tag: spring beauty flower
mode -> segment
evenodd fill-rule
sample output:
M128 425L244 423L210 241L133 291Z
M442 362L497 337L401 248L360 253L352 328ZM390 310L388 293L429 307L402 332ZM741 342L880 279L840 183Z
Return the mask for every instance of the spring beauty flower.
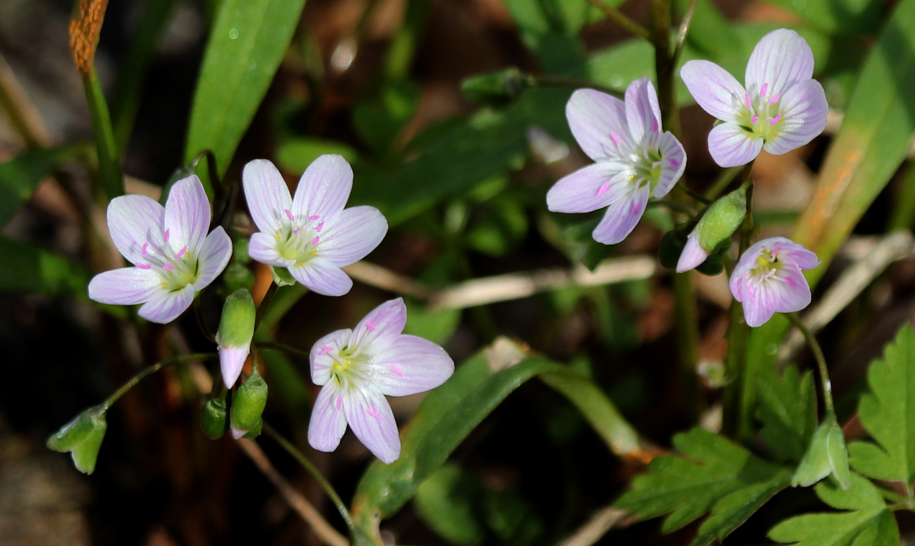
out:
M802 272L817 267L820 263L816 255L802 246L783 237L774 237L760 241L753 245L742 255L731 276L729 284L731 292L735 299L743 304L744 313L747 324L752 327L760 326L769 320L775 312L789 313L801 310L808 306L811 300L810 288Z
M680 75L692 95L704 110L723 122L712 129L708 138L709 152L719 166L728 167L744 165L755 159L763 148L771 154L780 155L805 145L824 130L828 108L822 84L812 79L814 67L813 53L806 41L792 29L778 29L764 36L756 46L748 62L745 77L746 88L724 69L710 61L702 60L689 61L681 68Z
M348 293L353 281L340 269L363 258L378 246L387 232L387 221L377 208L366 206L343 209L352 189L353 171L344 158L338 155L322 155L306 169L292 198L281 174L269 160L255 160L248 163L243 170L243 185L251 216L260 231L251 237L248 251L252 259L276 267L286 267L294 278L309 289L322 295L339 296Z
M406 323L406 308L402 299L398 298L384 303L365 316L353 330L343 329L324 336L313 347L310 354L311 377L314 383L323 386L315 402L308 430L309 443L314 449L327 452L335 449L349 424L357 438L380 460L389 465L399 457L401 447L396 423L390 406L384 396L404 396L428 391L444 383L454 372L454 362L441 347L425 339L401 333Z
M604 244L618 244L632 231L645 211L650 196L661 198L670 191L685 170L686 156L681 143L669 132L661 132L661 119L656 90L648 77L631 82L625 93L625 102L604 93L589 89L575 90L567 104L566 115L573 135L582 149L595 163L563 177L547 193L547 207L552 212L583 213L607 207L604 216L592 233L593 239Z
M88 285L89 297L99 303L121 305L145 304L139 309L139 315L152 322L163 323L171 322L190 306L197 292L209 285L225 268L232 254L232 241L221 226L207 234L211 217L210 206L201 182L195 174L175 183L169 193L165 207L149 197L138 195L124 195L111 200L107 210L107 222L111 236L118 250L134 266L107 271L95 276Z

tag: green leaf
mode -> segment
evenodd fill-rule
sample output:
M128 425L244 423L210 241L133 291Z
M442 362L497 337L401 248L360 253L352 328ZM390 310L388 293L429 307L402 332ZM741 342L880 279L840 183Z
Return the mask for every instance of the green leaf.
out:
M46 445L49 449L63 453L70 452L75 466L80 471L86 474L93 474L97 458L107 427L105 416L108 407L101 405L86 409L47 439Z
M724 538L774 495L788 485L791 475L789 469L759 459L743 448L718 435L697 428L674 437L674 445L683 454L658 457L651 462L648 473L633 480L632 489L616 502L615 506L647 519L670 513L663 526L664 533L682 528L710 511L711 515L702 525L694 545L702 545Z
M359 483L353 505L353 516L359 526L371 536L376 532L380 519L396 512L414 495L419 484L439 468L467 435L514 390L531 378L539 376L573 402L616 454L633 454L639 449L637 436L601 391L592 383L564 367L540 358L530 358L520 347L502 337L492 346L463 364L445 384L429 393L402 434L402 448L400 458L388 466L378 461L371 465Z
M404 334L413 335L427 339L441 346L451 338L460 323L461 311L457 309L448 309L436 311L430 311L428 306L408 299L406 303L408 311Z
M224 175L241 139L252 120L276 72L299 22L305 0L222 0L207 45L192 107L185 154L185 163L189 162L204 149L211 149L215 155L219 174Z
M413 503L418 515L431 529L451 543L466 546L474 546L482 543L486 536L486 527L481 517L479 504L483 494L483 486L479 481L456 465L450 464L443 466L431 475L418 488Z
M93 132L98 159L98 173L108 198L112 199L124 194L124 179L120 163L119 152L116 144L107 103L96 71L93 67L89 74L83 78L84 87L92 120Z
M4 226L31 196L41 182L49 176L65 161L74 156L78 152L85 149L80 145L56 148L38 149L27 151L16 157L0 164L0 226Z
M915 333L908 324L897 335L894 341L886 346L883 360L875 360L868 369L868 383L870 391L860 399L858 411L862 423L880 447L858 441L853 452L853 463L856 470L868 476L882 480L902 482L909 485L915 478Z
M419 104L421 92L417 84L409 81L403 81L386 85L380 89L378 95L368 100L363 101L356 105L352 113L354 125L362 141L377 154L384 154L390 151L397 142L397 138L408 121L413 117Z
M831 506L845 512L806 514L792 518L780 523L769 532L769 538L780 543L795 543L801 546L898 546L900 542L899 532L893 514L888 510L882 497L876 487L868 480L856 474L850 474L851 487L847 490L843 490L834 482L823 482L815 488L818 497Z
M340 155L350 163L355 162L358 158L358 153L351 147L345 143L317 138L301 137L286 139L278 146L276 160L281 169L294 173L303 173L311 163L321 155L330 154Z
M64 296L84 300L88 300L87 287L90 278L89 273L80 266L71 262L60 256L19 241L0 237L0 292L7 292Z
M583 64L585 57L585 48L577 33L586 25L598 21L605 16L593 6L584 1L552 0L504 0L520 32L522 41L536 56L546 72L555 74L566 73ZM619 0L613 0L606 3L615 7L623 2Z
M809 486L832 474L844 490L850 486L848 456L842 431L835 419L834 415L829 415L814 432L811 438L809 446L800 463L792 479L792 486Z
M757 382L760 403L757 409L757 417L763 425L760 434L780 460L800 461L804 455L817 424L817 406L812 373L808 372L801 375L795 366L788 366L780 377L771 368L760 375Z
M805 0L801 1L793 0L767 0L770 2L797 13L805 23L828 33L860 34L874 33L878 28L884 14L882 3L871 0Z

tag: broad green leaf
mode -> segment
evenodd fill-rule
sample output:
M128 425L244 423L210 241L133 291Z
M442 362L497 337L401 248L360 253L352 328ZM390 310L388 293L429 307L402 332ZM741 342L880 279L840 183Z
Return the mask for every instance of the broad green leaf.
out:
M105 416L108 407L101 405L86 409L47 439L46 444L48 448L63 453L70 452L75 466L80 471L86 474L92 474L96 465L97 458L107 427Z
M876 487L868 480L856 474L850 474L851 487L847 490L843 490L836 484L830 481L821 483L815 488L818 498L832 507L844 511L837 513L819 513L797 516L780 523L769 532L769 538L780 543L789 543L803 546L896 546L900 544L899 532L893 514L888 510L884 501Z
M402 448L400 458L389 466L377 461L371 465L358 486L353 505L353 515L359 527L370 536L377 535L379 520L396 512L414 495L419 484L445 463L450 454L473 429L514 390L531 378L539 375L551 386L568 397L616 454L633 454L639 451L638 438L606 397L592 382L577 375L567 368L539 358L530 358L519 346L503 339L461 365L447 382L427 396L402 434Z
M0 292L6 292L65 296L83 300L88 300L87 287L90 277L89 273L79 265L75 264L60 256L25 243L6 238L0 236Z
M0 164L0 226L4 226L31 196L41 182L49 176L65 161L84 148L79 145L56 148L38 149L27 151L16 157Z
M474 546L482 543L486 536L486 527L482 517L479 503L483 495L483 485L474 477L465 472L457 465L448 464L443 466L431 475L418 488L413 503L418 515L431 529L451 543L466 546Z
M201 151L211 149L215 155L219 175L224 175L241 139L252 120L276 72L299 22L305 0L222 0L208 40L193 102L185 152L185 163L189 162Z
M407 320L404 330L405 334L421 337L443 346L452 336L460 323L461 311L456 309L450 309L435 311L430 311L427 305L410 300L406 300L407 310Z
M791 239L816 253L823 263L817 268L806 273L812 288L819 281L838 249L905 159L915 128L915 68L915 0L902 0L882 32L877 44L870 51L846 110L842 126L835 137L821 169L817 189L798 221ZM758 370L774 366L779 343L787 329L789 321L777 315L765 325L752 331L748 352L747 371L744 377L744 392L750 394L743 401L742 414L749 417L755 404L753 389ZM742 430L747 435L751 426L746 418Z
M724 538L774 495L788 485L791 475L789 469L759 459L743 448L718 435L697 428L674 437L674 445L683 455L668 455L656 458L651 462L648 473L633 479L632 489L620 498L614 505L646 519L669 514L664 523L663 532L670 532L683 527L711 511L711 515L702 525L694 545L702 545Z
M801 375L795 366L788 366L780 377L771 368L760 375L757 383L760 402L756 414L763 426L759 433L780 460L800 461L806 451L813 433L817 425L817 406L812 373L808 372Z
M847 451L842 431L835 419L834 415L828 415L812 435L809 446L800 463L792 479L792 486L809 486L832 474L844 490L850 486L850 475Z
M885 8L882 2L870 0L767 0L770 2L797 13L805 23L828 33L858 34L865 34L875 32L878 28L884 14Z
M852 460L856 470L868 476L882 480L902 482L909 485L915 478L915 333L908 324L897 335L894 341L886 347L883 359L873 361L868 370L868 383L870 391L860 399L858 413L862 423L880 447L862 442L856 442Z

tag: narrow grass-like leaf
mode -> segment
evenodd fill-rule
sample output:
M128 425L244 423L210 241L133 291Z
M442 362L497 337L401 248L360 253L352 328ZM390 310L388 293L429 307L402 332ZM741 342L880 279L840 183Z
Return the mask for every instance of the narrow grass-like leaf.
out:
M0 165L0 226L4 226L31 196L41 182L49 176L65 161L84 148L80 145L30 150Z
M124 194L124 181L120 163L119 154L114 135L107 103L96 71L93 67L90 72L83 80L91 116L93 128L93 133L98 156L98 167L102 185L109 200Z

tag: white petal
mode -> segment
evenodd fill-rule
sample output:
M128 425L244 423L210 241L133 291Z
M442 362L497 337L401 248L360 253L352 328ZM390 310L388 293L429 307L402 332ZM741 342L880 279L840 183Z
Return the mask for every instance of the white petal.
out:
M585 167L565 176L555 183L548 192L546 198L548 210L555 212L572 213L582 213L594 211L607 206L611 203L620 200L629 190L629 171L626 165L618 161L606 162L602 161Z
M169 232L169 244L176 252L186 245L188 251L196 254L208 233L211 216L210 205L205 191L199 179L195 174L175 183L169 192L165 208L165 227Z
M683 146L671 132L666 132L661 135L660 139L661 171L658 183L652 193L653 197L658 199L663 197L672 190L674 186L684 173L687 159Z
M380 350L399 336L405 327L407 316L407 310L402 298L396 298L380 305L366 315L357 325L354 329L351 345L365 349L374 345L373 350Z
M650 148L656 148L661 131L661 115L656 91L649 78L645 77L631 83L626 91L625 102L628 125L634 142L639 142L645 144Z
M317 385L324 385L329 382L331 369L336 362L335 357L343 348L348 345L352 335L352 330L348 329L341 329L326 335L317 341L313 346L310 353L310 368L312 381Z
M708 137L709 150L713 159L719 166L727 168L744 165L754 160L759 154L763 146L763 138L748 135L745 130L735 124L724 123L713 128Z
M817 81L811 79L795 84L782 95L779 106L782 118L778 126L780 130L778 136L765 144L766 151L775 155L783 154L805 145L822 133L826 125L828 106L822 85Z
M428 391L441 385L454 373L454 362L441 346L425 339L409 335L400 335L382 351L375 354L373 361L373 383L382 393L392 396L404 396Z
M633 147L632 139L630 135L626 117L626 108L624 102L610 95L590 89L579 89L573 93L566 107L566 114L572 134L584 152L595 161L608 158L624 158Z
M162 290L162 284L157 273L150 269L146 270L135 267L127 267L104 272L93 277L88 286L89 298L100 303L118 305L134 305L148 301L158 292Z
M327 154L319 157L310 165L303 174L296 189L292 211L297 220L313 217L315 221L333 221L342 211L351 192L353 180L353 172L351 166L341 155Z
M277 267L288 267L294 265L295 261L281 256L277 248L277 237L261 232L256 232L250 237L248 250L249 256L254 260L269 265Z
M359 206L343 210L319 235L318 251L320 256L341 267L354 263L365 257L377 247L387 233L388 225L385 218L377 208L369 206Z
M107 211L107 220L109 231L114 242L120 253L132 263L143 261L142 250L144 243L152 241L160 245L163 238L163 229L165 214L165 210L157 201L145 196L132 194L117 197L110 202Z
M218 351L220 359L220 368L222 377L227 388L230 390L237 380L243 368L249 352L249 345L242 347L219 347Z
M312 291L325 296L342 296L350 291L353 284L350 278L340 267L321 257L316 257L300 265L294 265L288 268L294 278Z
M356 388L347 393L343 398L343 408L347 421L358 439L379 459L387 465L393 462L399 457L401 447L396 422L389 404L382 394L370 389L360 389Z
M284 211L292 209L292 199L284 179L273 163L267 160L253 160L246 165L243 172L243 187L250 214L255 223L262 232L275 233L288 219Z
M592 237L598 242L605 244L616 244L624 240L635 227L645 210L649 197L650 188L647 184L609 206L602 220L592 232Z
M706 112L719 119L726 121L736 121L739 113L745 106L746 89L728 72L716 64L705 60L692 60L684 64L680 71L680 76L691 94Z
M193 285L188 284L182 289L175 291L162 291L158 292L146 303L139 309L139 315L149 321L163 324L171 322L184 312L192 303L195 293Z
M308 441L311 446L318 451L329 452L335 450L346 430L347 424L343 408L343 400L335 384L327 384L320 391L313 407L308 430Z
M777 93L783 93L796 83L811 79L814 68L814 58L810 45L796 32L789 29L779 29L769 33L758 42L748 62L745 79L748 92L754 95L761 92L762 86L767 84L766 96L770 97Z
M226 267L233 253L232 241L220 225L205 238L198 257L198 273L197 280L193 286L196 291L201 290L210 284Z

